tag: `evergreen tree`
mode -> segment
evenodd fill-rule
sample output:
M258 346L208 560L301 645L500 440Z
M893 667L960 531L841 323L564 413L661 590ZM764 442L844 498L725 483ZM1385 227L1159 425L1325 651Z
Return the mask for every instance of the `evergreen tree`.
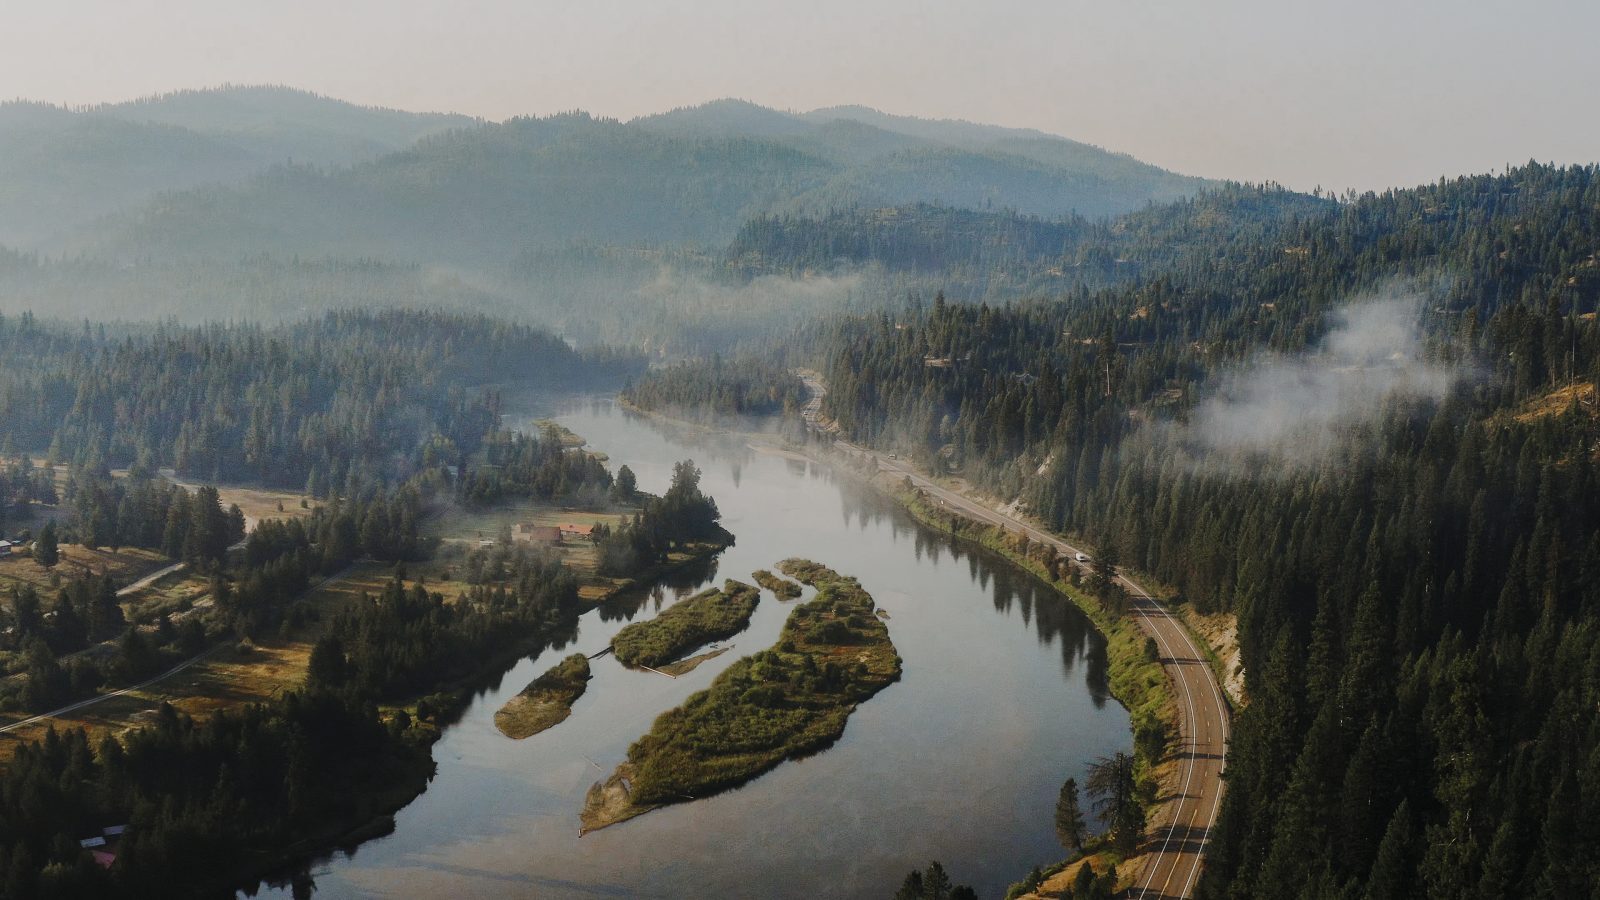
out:
M1087 825L1080 807L1079 792L1075 778L1068 778L1061 788L1055 810L1055 827L1057 836L1064 848L1070 851L1081 851L1087 835Z
M34 547L34 554L37 561L47 568L55 566L59 560L58 540L55 523L52 519L43 526L37 536Z

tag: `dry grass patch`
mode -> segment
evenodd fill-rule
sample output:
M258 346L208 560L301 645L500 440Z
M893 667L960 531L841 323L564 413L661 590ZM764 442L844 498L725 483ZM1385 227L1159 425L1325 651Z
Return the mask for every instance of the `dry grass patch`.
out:
M15 584L27 584L43 590L51 588L56 578L64 581L91 575L110 575L123 583L130 582L170 564L170 560L153 551L133 548L122 548L115 552L105 549L91 550L76 544L64 544L59 547L60 560L53 569L42 566L30 556L17 554L0 557L0 589Z
M302 639L247 647L224 646L189 668L139 691L107 698L73 712L0 735L0 761L8 761L18 745L42 739L52 724L59 731L82 728L88 733L92 745L107 734L118 734L150 723L163 701L201 721L222 711L270 700L302 684L312 645Z
M211 583L208 577L196 574L186 568L171 573L136 591L123 595L121 603L128 621L141 622L157 619L163 614L176 615L193 608L194 604L209 594Z
M298 493L267 489L232 486L218 486L219 498L224 508L238 504L248 523L253 524L258 521L272 519L289 520L309 517L318 504ZM300 502L307 499L307 507L303 508Z
M1575 406L1591 416L1600 416L1600 408L1597 404L1596 387L1593 382L1575 382L1525 402L1520 411L1515 414L1514 419L1521 424L1531 424L1542 419L1563 415Z

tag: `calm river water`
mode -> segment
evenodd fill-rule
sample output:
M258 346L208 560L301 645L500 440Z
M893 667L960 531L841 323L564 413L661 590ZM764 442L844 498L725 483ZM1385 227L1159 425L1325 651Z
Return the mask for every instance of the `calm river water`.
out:
M397 815L395 833L312 866L316 897L463 898L723 897L888 898L908 871L939 859L955 879L994 899L1034 865L1062 857L1051 825L1057 789L1068 775L1083 781L1088 762L1131 745L1128 716L1107 694L1103 642L1080 613L1035 580L987 557L964 552L887 501L816 464L751 448L740 438L684 432L621 411L607 399L567 405L557 418L619 464L630 465L644 490L663 491L675 461L693 457L737 542L707 571L582 617L574 642L517 663L434 747L438 773L426 792ZM765 593L748 630L732 640L736 648L677 680L625 669L608 656L594 662L594 679L567 722L524 741L507 740L492 725L495 710L568 652L596 653L627 621L647 616L706 584L750 575L788 556L808 557L857 578L891 616L887 627L904 661L904 678L858 708L838 744L815 757L785 764L739 790L657 811L579 839L578 815L588 786L607 775L656 716L705 686L735 658L772 645L791 606ZM262 893L289 897L286 886Z

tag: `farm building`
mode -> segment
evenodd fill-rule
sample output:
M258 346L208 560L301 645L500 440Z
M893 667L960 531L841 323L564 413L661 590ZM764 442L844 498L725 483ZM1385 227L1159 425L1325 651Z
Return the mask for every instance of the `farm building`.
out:
M563 530L555 526L542 526L529 523L520 523L515 526L513 533L513 538L518 541L549 544L558 544L562 542Z
M593 524L584 525L569 523L563 523L559 525L560 534L566 537L572 537L588 539L592 537L593 529Z

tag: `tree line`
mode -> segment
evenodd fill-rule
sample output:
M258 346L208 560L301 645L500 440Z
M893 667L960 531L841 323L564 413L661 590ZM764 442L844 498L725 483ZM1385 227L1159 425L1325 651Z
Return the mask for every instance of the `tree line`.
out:
M555 388L627 374L638 366L634 359L605 350L581 355L547 332L471 315L394 310L343 312L287 326L215 325L188 328L168 324L109 335L102 326L76 335L27 317L0 320L0 435L18 447L45 450L53 460L96 466L164 467L208 481L242 480L298 489L305 485L314 496L353 493L365 481L402 481L427 463L460 464L499 423L499 396L485 384L524 381Z

